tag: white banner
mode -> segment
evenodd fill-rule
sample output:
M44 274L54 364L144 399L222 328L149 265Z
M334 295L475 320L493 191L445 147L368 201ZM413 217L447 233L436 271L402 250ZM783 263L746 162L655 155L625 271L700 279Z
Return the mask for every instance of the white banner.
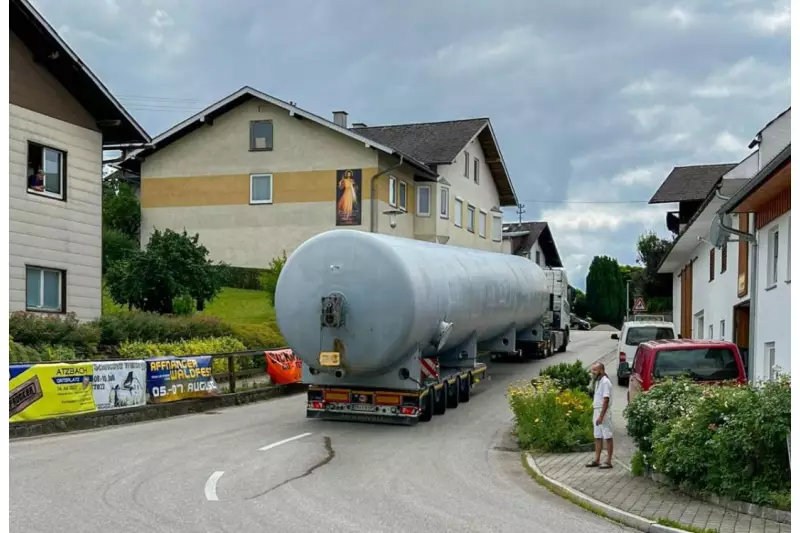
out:
M94 400L98 410L104 410L133 407L145 405L147 396L146 391L146 361L139 360L131 361L93 362L93 371Z

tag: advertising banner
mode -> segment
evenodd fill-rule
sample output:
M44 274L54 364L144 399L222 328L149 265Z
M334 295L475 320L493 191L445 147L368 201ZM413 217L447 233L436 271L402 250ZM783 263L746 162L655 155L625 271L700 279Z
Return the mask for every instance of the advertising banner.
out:
M166 357L147 360L147 371L146 384L151 403L161 403L193 398L214 396L219 394L219 389L213 377L211 356L199 356L197 357Z
M147 396L146 388L147 362L143 360L134 360L130 361L93 362L93 384L95 405L99 411L106 410L142 406L146 404Z
M291 349L284 349L282 350L266 351L265 354L268 373L272 382L277 385L281 385L297 383L301 382L302 372L302 361L296 357Z
M37 420L68 415L72 415L96 411L92 386L93 376L92 362L76 364L59 363L45 364L14 364L9 366L10 373L9 390L9 414L10 422Z

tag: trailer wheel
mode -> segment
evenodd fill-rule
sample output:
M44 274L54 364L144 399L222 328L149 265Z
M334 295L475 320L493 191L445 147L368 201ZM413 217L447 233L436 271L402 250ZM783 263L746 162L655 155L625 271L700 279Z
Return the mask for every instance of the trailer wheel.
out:
M428 391L421 403L422 412L419 417L419 421L423 422L427 422L431 420L433 416L434 412L435 404L435 389L431 386Z
M459 391L461 386L461 382L460 377L456 377L455 385L453 387L448 383L446 387L447 391L446 400L447 398L447 409L454 409L458 407L459 401Z
M445 414L447 407L447 383L442 387L437 390L435 387L432 387L433 397L433 414L437 415L441 415Z
M465 380L461 380L459 390L459 403L469 403L470 399L471 388L473 380L471 372Z

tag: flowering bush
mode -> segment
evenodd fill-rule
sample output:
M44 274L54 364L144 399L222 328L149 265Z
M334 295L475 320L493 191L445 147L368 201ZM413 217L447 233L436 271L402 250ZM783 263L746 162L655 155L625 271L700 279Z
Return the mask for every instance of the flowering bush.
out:
M577 389L588 394L588 389L591 379L589 373L584 366L582 362L578 360L573 363L561 363L548 366L540 371L540 376L548 377L554 380L560 388L566 390Z
M711 386L683 381L666 382L635 398L626 411L629 418L629 431L639 446L645 463L677 484L739 500L785 508L790 506L790 470L786 438L790 429L791 409L791 392L789 378L780 376L775 382L768 382L757 387L741 385Z
M568 390L563 391L555 381L546 378L531 383L515 384L509 387L507 396L515 417L517 437L522 448L548 452L570 451L577 446L593 442L591 398L581 392Z

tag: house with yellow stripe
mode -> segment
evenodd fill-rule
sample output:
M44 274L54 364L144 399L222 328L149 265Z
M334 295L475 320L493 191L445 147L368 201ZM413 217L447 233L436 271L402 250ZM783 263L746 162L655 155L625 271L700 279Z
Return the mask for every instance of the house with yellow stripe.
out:
M501 252L502 242L502 207L517 205L517 199L489 119L372 127L357 123L348 128L346 112L334 112L331 121L247 86L155 137L151 145L135 154L124 166L141 176L142 244L146 243L155 228L197 233L214 260L240 267L262 268L283 252L289 254L311 236L339 227Z

